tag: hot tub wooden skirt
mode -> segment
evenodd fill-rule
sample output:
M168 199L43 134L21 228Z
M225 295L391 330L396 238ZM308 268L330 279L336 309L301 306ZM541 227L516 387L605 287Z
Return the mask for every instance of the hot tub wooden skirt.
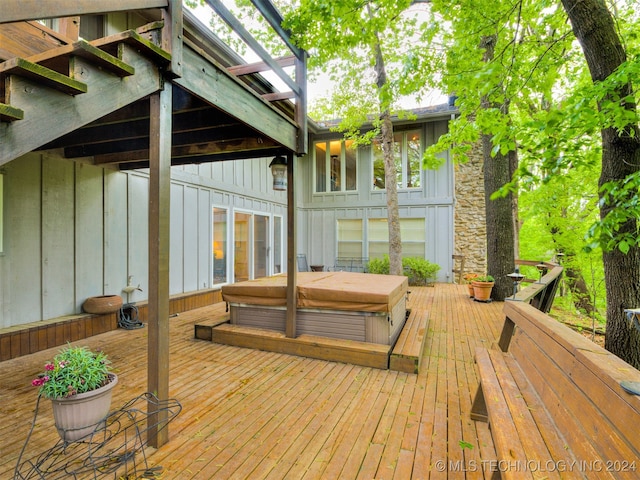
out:
M405 320L406 306L404 296L394 307L392 312L377 312L343 311L319 309L298 309L296 315L296 335L311 335L373 343L385 345L393 345L401 331ZM257 305L229 303L231 324L284 332L286 324L286 308Z

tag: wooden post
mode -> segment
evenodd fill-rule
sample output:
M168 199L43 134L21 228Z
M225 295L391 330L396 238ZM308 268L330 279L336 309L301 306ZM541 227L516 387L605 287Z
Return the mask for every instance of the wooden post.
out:
M149 269L148 370L148 391L154 393L161 400L168 400L169 374L169 283L170 193L171 142L172 86L166 82L164 88L150 97L150 134L149 157L150 166L149 185ZM168 427L158 431L158 424L166 424L167 412L156 412L150 404L149 415L148 445L158 448L168 441Z
M183 61L183 23L182 0L169 0L168 8L162 10L165 25L162 31L162 48L171 53L171 63L168 70L171 75L175 77L182 77Z
M296 82L301 90L296 100L295 109L295 120L298 127L297 150L297 155L303 155L307 153L308 145L307 110L307 61L306 63L307 53L303 51L301 57L303 58L296 58L295 65L295 70Z
M58 29L59 33L72 40L76 42L79 38L80 20L79 15L74 17L66 17L58 19Z
M296 320L297 298L297 237L296 218L297 214L295 192L294 169L294 156L290 151L287 155L287 202L288 206L287 211L287 308L285 333L288 338L296 338Z

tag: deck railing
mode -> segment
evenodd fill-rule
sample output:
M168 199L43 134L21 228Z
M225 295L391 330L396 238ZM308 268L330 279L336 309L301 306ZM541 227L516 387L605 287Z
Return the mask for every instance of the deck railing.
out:
M539 280L535 281L515 294L510 300L520 301L528 303L545 313L549 312L552 306L559 282L564 268L559 264L548 262L537 262L522 260L516 260L516 265L528 265L535 266L542 269L544 273Z
M209 12L215 12L255 54L260 61L248 64L239 54L234 56L238 64L223 65L229 74L239 77L257 77L261 72L272 71L289 91L279 91L265 79L245 81L246 85L268 102L281 104L287 100L293 100L288 109L300 133L297 140L296 153L300 155L307 153L307 53L292 42L290 32L282 27L283 18L270 0L252 0L253 5L262 17L275 38L279 38L288 54L275 59L249 31L240 19L219 0L205 0ZM185 21L192 22L196 17L183 7L182 0L125 0L116 2L104 0L65 2L50 0L27 0L7 2L0 11L0 23L33 22L45 19L58 19L49 23L57 28L48 31L52 38L61 33L60 41L64 42L72 32L77 36L79 19L83 16L104 14L122 11L147 11L158 9L162 11L161 17L164 22L162 48L171 53L172 57L168 70L171 75L180 77L182 73L182 47L186 37L183 30ZM200 19L202 28L211 30ZM293 67L291 74L284 70L288 67ZM234 51L230 45L225 44L228 51Z
M528 303L544 313L548 313L552 306L562 274L564 268L561 265L549 262L537 262L522 260L516 260L516 265L526 265L535 266L543 271L540 278L505 300L519 302ZM507 351L509 343L513 334L513 322L507 318L498 343L500 347L503 351Z

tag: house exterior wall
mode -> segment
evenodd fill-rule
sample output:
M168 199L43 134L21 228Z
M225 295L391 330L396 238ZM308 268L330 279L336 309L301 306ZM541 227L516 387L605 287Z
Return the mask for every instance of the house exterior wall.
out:
M125 302L146 301L148 289L148 174L144 171L123 172L64 159L52 153L30 153L3 166L4 194L4 244L0 259L0 328L80 313L82 304L87 297L119 293ZM211 230L213 206L224 207L232 214L236 209L272 216L277 214L286 220L286 193L272 191L269 158L172 168L171 213L170 291L172 295L212 288ZM129 297L120 291L127 285L128 275L143 291L134 291Z
M121 294L125 302L141 302L148 299L148 173L140 170L126 172L94 166L88 162L67 160L52 152L31 152L3 166L3 250L0 254L0 329L80 313L83 301L92 295ZM282 254L286 260L286 192L274 191L268 166L271 158L222 162L172 168L171 211L170 293L174 295L212 289L212 206L227 209L231 219L234 212L250 212L283 219ZM466 271L485 271L485 238L481 156L476 156L467 164L455 165L446 154L444 166L437 170L423 172L421 189L399 191L399 205L401 218L425 218L425 258L441 265L438 281L453 281L451 254L460 253L466 255ZM337 222L341 219L363 219L365 255L367 219L386 218L386 194L372 188L371 147L361 147L358 152L358 191L345 193L313 193L313 156L298 158L296 166L298 253L306 253L309 265L333 266L337 253ZM431 143L446 130L446 120L423 124L424 144ZM129 278L142 289L128 295L121 291ZM233 239L230 235L229 247L233 250Z
M333 266L337 256L337 223L339 219L364 219L363 256L368 257L367 220L387 217L386 191L373 189L373 167L372 150L370 145L358 148L358 190L353 192L314 193L313 178L314 159L312 154L301 160L299 169L300 215L298 251L306 254L310 265ZM423 170L421 188L399 190L398 201L401 218L425 218L425 245L424 258L441 266L437 281L453 281L452 270L452 255L454 251L454 214L455 196L453 163L447 153L442 155L444 163L438 170ZM447 119L422 123L423 148L433 143L447 131ZM340 135L327 133L313 138L309 149L313 153L313 142L317 140L338 139Z
M487 264L486 259L486 218L484 200L484 175L482 149L478 143L469 154L469 161L465 163L456 163L455 168L455 195L456 199L454 223L455 232L454 253L465 255L465 272L486 273Z

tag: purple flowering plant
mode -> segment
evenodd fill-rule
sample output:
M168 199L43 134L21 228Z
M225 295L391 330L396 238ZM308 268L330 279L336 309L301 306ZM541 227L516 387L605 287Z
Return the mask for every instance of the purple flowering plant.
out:
M110 362L102 351L93 352L86 347L73 347L69 345L60 351L51 362L46 363L44 372L40 374L32 381L32 385L39 388L39 393L48 398L63 398L93 390L109 383L109 368Z

